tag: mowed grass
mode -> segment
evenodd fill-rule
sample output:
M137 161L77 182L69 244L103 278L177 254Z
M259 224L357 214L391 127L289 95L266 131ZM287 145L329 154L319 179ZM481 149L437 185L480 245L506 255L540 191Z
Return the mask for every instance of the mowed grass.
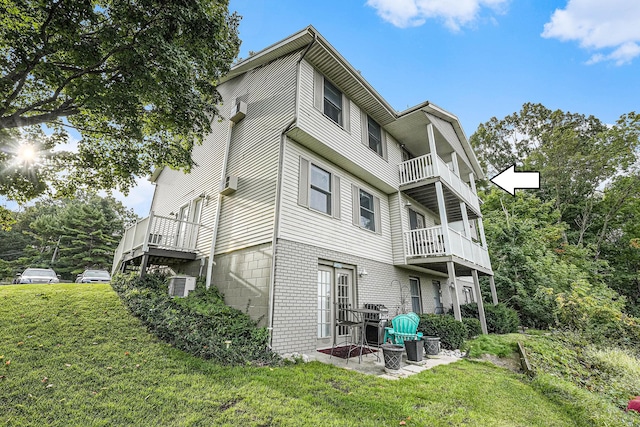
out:
M0 287L0 425L109 426L120 425L161 426L218 425L266 426L370 425L383 426L411 425L430 426L557 426L594 425L581 411L570 411L530 386L522 376L486 363L466 361L436 368L402 380L390 381L314 362L280 367L224 367L191 356L157 340L127 311L109 285L62 284L58 285L14 285Z

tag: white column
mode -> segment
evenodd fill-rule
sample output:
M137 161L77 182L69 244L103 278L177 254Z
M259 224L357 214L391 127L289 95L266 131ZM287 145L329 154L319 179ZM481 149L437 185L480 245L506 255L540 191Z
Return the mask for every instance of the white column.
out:
M458 293L458 287L456 278L455 269L453 261L447 261L448 279L449 290L451 294L451 298L454 312L454 316L456 320L460 321L462 320L459 300Z
M453 172L454 172L456 176L460 177L459 166L457 157L457 153L455 151L451 153L451 160L453 167Z
M472 274L474 285L475 290L477 297L477 303L479 315L479 319L480 321L483 334L487 334L488 333L485 314L482 296L478 275L477 270L472 270Z
M473 194L477 194L477 191L475 181L475 177L473 173L470 173L469 176L469 185L472 190Z
M438 162L436 161L438 156L437 153L434 133L432 124L427 124L427 133L430 152L432 159L431 158L435 177L440 175L439 170Z
M482 245L485 249L489 249L488 248L484 231L482 218L478 217L477 219L478 231L480 235L480 239L482 243Z
M443 236L445 248L445 254L450 255L451 253L450 237L446 209L444 196L441 182L436 180L435 184L437 199L439 213Z
M464 202L460 202L461 215L462 215L464 230L463 235L466 237L471 238L470 231L470 225L467 212L466 203Z

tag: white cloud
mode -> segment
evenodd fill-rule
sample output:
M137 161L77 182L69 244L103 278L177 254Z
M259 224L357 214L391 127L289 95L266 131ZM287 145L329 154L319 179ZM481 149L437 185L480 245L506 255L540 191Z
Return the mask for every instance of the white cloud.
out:
M578 41L580 46L585 49L603 51L594 53L587 63L592 64L604 61L614 61L618 66L630 62L640 54L640 2L636 0L610 0L606 1L598 0L569 0L565 9L556 9L549 22L545 24L542 36L546 38L554 38L564 41Z
M500 13L509 0L383 0L367 0L367 4L377 10L378 15L395 26L403 28L423 25L427 19L440 19L444 21L446 27L454 31L459 31L461 27L471 23L477 18L481 8L486 7Z

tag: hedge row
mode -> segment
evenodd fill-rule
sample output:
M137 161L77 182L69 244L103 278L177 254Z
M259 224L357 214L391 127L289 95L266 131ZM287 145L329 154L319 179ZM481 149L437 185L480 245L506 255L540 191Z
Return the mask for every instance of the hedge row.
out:
M485 315L487 324L488 333L503 334L518 332L519 320L517 312L513 309L501 303L496 305L490 304L484 304ZM463 318L473 318L477 319L479 315L477 303L466 304L461 305L461 313Z
M428 314L421 314L418 331L423 333L424 336L436 336L440 338L441 346L446 349L452 350L461 348L468 335L467 329L463 323L455 320L454 317L448 315Z
M173 298L168 295L168 285L166 277L158 275L148 275L142 278L131 275L117 275L112 278L111 285L134 315L140 318L151 331L161 339L188 353L226 365L254 364L263 365L276 363L280 358L268 349L268 335L265 328L258 328L256 323L245 313L224 305L220 294L214 288L207 290L201 285L186 298Z

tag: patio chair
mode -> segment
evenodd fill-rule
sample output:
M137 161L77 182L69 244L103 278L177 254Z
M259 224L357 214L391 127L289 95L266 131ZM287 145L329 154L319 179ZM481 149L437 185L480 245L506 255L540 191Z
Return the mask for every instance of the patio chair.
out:
M404 340L409 339L421 339L424 333L420 332L417 332L419 322L419 318L414 312L409 314L401 314L395 317L391 320L392 326L391 328L387 327L385 331L385 341L387 337L395 344L404 345Z
M332 357L338 340L338 336L343 335L344 337L344 345L348 346L346 362L348 364L351 353L359 348L359 362L361 362L363 346L361 342L353 343L353 337L356 336L361 340L363 332L361 329L363 325L363 321L358 314L352 311L351 304L345 304L335 303L335 324L333 344L330 357Z

